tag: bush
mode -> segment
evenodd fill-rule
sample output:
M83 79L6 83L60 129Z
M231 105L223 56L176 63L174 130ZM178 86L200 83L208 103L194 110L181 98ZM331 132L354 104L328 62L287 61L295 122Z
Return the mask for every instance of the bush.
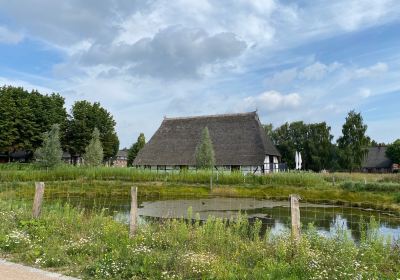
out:
M367 191L386 192L395 192L400 191L400 184L394 183L386 183L374 182L370 183L356 182L345 182L341 184L341 187L346 190L357 192L362 191Z
M396 203L400 203L400 192L399 192L395 194L395 201Z

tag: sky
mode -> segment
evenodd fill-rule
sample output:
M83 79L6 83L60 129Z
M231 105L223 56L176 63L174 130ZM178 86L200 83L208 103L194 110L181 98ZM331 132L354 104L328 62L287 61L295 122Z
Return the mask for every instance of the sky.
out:
M302 120L307 123L326 121L331 127L335 139L340 136L343 123L348 112L353 109L361 113L368 127L367 134L376 141L389 143L400 137L400 0L338 0L334 1L248 0L217 1L187 0L164 1L150 0L112 0L108 1L86 0L55 1L51 0L0 0L0 85L22 86L28 90L36 89L45 94L56 92L65 97L67 109L77 100L97 101L114 115L121 148L130 146L142 131L148 140L160 125L165 116L169 117L248 112L257 110L262 123L271 123L276 127L286 122Z

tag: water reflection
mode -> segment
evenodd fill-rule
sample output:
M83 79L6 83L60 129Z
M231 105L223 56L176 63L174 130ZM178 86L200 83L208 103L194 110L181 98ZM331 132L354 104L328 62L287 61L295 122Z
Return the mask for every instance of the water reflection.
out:
M193 214L199 213L200 220L206 220L210 215L221 218L228 218L236 217L239 212L246 213L251 223L260 218L263 224L263 229L268 229L277 234L288 230L290 221L289 201L262 200L251 198L230 198L222 197L178 199L174 197L159 196L155 193L148 196L139 196L139 214L142 219L151 218L161 219L166 218L176 218L187 217L187 211L191 206ZM320 234L329 236L335 233L338 229L347 230L355 240L360 240L360 225L361 221L368 222L372 216L379 224L379 231L382 235L400 239L400 217L387 212L331 205L324 205L300 202L301 222L303 226L312 223ZM77 188L56 186L46 187L44 203L53 202L69 203L69 204L91 210L100 210L105 208L119 220L128 223L130 202L129 191L125 188L111 188L107 185L94 187L83 185ZM2 192L3 196L16 200L32 200L34 188L28 187L11 188L6 192ZM183 192L182 197L187 198Z
M252 223L258 218L262 221L264 229L269 228L273 234L278 234L287 230L290 223L289 201L260 200L248 198L228 198L216 197L205 199L184 199L149 201L140 201L138 213L140 217L163 218L187 218L189 206L191 207L193 216L196 212L202 221L206 220L210 215L216 217L229 219L236 217L239 212L245 213ZM331 205L323 205L308 203L301 203L301 222L303 226L312 223L319 233L326 236L330 236L339 230L347 230L356 241L360 239L360 223L369 222L372 216L379 224L379 232L384 236L390 236L397 239L400 238L400 218L392 216L388 213L377 211ZM128 222L129 212L129 206L124 209L120 209L115 215L116 219L126 222Z

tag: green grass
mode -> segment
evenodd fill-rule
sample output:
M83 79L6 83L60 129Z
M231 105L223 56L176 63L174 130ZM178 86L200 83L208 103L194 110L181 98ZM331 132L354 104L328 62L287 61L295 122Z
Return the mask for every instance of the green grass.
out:
M327 183L323 177L318 174L312 173L274 173L267 176L245 175L239 172L228 173L220 172L198 171L199 172L191 171L167 173L131 168L116 168L104 167L92 168L78 167L67 165L56 168L49 171L35 168L37 167L28 168L31 165L27 165L26 169L21 168L11 169L4 168L0 173L0 181L5 182L9 182L38 181L75 180L82 178L93 180L115 180L137 182L171 182L188 183L209 184L211 175L215 183L227 185L245 184L260 185L283 185L302 186L313 187Z
M345 182L341 185L343 189L358 192L364 191L379 192L396 192L400 191L400 183L381 183L375 182L371 183L355 182Z
M400 244L384 240L377 233L376 225L373 221L367 225L361 225L363 233L359 244L354 243L345 232L339 230L333 238L320 237L311 225L303 234L300 243L295 245L287 232L276 237L269 232L261 232L260 222L250 225L245 217L239 217L234 223L210 217L204 224L186 222L182 220L170 220L160 223L148 223L139 225L138 232L131 240L128 235L128 227L115 221L103 213L87 213L66 205L47 205L43 210L41 218L37 220L30 219L30 205L12 205L0 200L0 255L14 261L88 279L398 279L400 275Z
M46 185L46 193L50 198L67 193L68 195L89 197L94 200L98 198L103 199L107 194L110 198L124 194L129 194L129 188L134 185L140 186L139 194L148 196L176 198L181 197L190 197L223 196L286 199L291 193L298 193L305 201L314 202L340 204L380 209L400 211L400 203L398 197L400 190L400 174L381 174L341 173L325 174L302 172L267 174L263 176L255 175L244 175L240 173L211 173L206 171L190 172L159 173L152 171L129 168L113 168L107 167L93 168L77 167L69 165L65 165L48 171L31 164L2 164L0 168L0 197L33 198L33 187L35 181L44 181ZM209 190L210 176L213 176L213 189Z
M220 185L215 184L211 191L209 185L166 182L134 182L114 180L93 180L80 178L76 180L66 181L52 181L46 182L45 197L45 202L58 200L71 201L75 204L84 205L89 208L94 205L101 206L121 206L122 203L129 205L130 189L132 185L138 186L138 191L139 198L144 197L149 200L185 198L189 199L219 196L226 197L248 197L262 199L274 199L287 200L290 194L296 193L302 197L302 202L309 202L344 205L374 209L396 211L400 216L400 204L398 200L398 193L390 191L372 191L347 189L341 185L337 184L335 186L328 184L318 187L307 187L276 185L253 185L249 184L235 185ZM1 182L0 187L0 199L6 199L15 201L24 200L32 200L34 193L34 182Z

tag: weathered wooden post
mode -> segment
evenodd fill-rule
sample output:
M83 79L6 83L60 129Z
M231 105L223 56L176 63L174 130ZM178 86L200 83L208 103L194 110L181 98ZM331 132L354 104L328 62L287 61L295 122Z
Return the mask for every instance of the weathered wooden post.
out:
M300 197L297 195L293 194L291 196L290 194L290 199L291 219L291 231L293 240L296 242L299 240L300 236L300 212L299 203Z
M39 217L41 210L45 185L44 182L35 182L35 193L32 211L32 217L36 219L37 218Z
M135 235L137 227L137 206L138 208L137 201L137 187L131 187L131 201L130 220L130 237L132 237Z

